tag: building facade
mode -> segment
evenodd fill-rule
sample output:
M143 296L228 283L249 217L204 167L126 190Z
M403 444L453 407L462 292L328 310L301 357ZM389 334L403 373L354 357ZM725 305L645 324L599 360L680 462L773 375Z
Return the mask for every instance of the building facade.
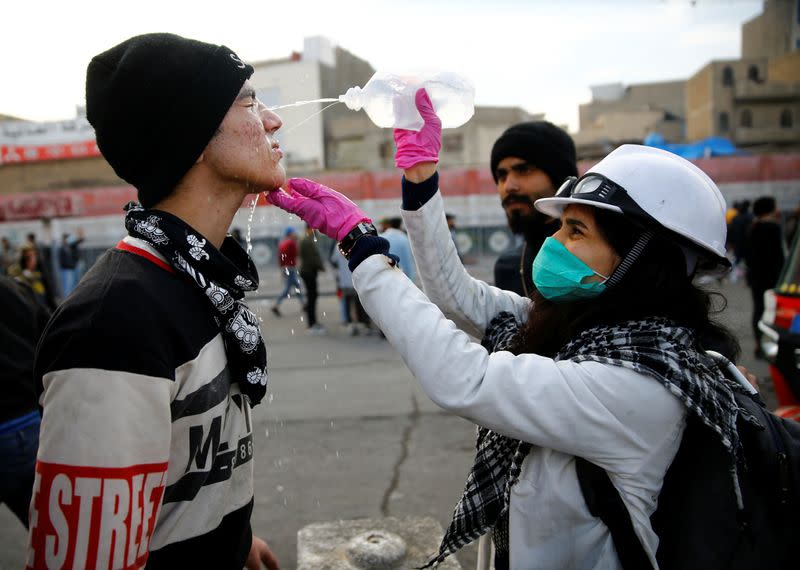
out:
M692 140L713 136L727 137L738 147L757 152L779 151L800 148L800 52L793 52L774 58L756 57L710 62L687 81L687 137Z
M686 81L674 81L645 83L626 86L621 83L591 86L592 100L579 106L579 132L573 136L580 157L602 157L621 143L640 143L648 134L656 132L662 135L667 142L684 142L686 133L685 98Z
M574 136L580 157L586 158L602 156L622 143L641 143L648 134L657 132L669 143L693 142L710 137L725 137L744 151L762 153L800 149L800 0L767 0L761 14L742 25L742 53L739 59L711 61L685 81L650 83L626 86L619 83L592 87L592 101L580 106L580 131Z

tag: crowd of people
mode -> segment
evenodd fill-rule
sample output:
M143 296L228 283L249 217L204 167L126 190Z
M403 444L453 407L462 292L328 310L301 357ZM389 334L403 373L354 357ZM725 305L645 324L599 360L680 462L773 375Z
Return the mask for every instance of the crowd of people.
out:
M377 331L394 346L431 400L478 425L475 463L433 566L483 534L494 537L496 568L620 568L620 547L604 522L590 512L580 491L574 464L581 457L604 469L619 491L647 562L656 568L658 540L650 521L667 471L694 416L710 427L729 456L734 483L740 444L737 425L750 421L734 403L734 392L750 392L747 375L727 372L707 350L734 363L740 354L737 339L714 318L708 294L693 279L709 268L724 268L745 262L754 301L772 283L785 245L773 198L756 199L751 220L736 223L747 208L728 218L722 193L697 166L666 151L624 144L578 178L574 143L562 129L542 120L510 126L494 143L489 164L510 229L519 239L496 263L493 285L476 280L465 271L438 183L441 123L423 89L415 97L424 125L420 131L394 130L401 215L382 220L380 232L366 213L337 191L307 179L286 178L276 137L282 119L258 100L250 80L254 69L228 48L168 34L147 34L130 38L91 59L86 73L86 112L103 155L119 176L137 188L139 201L126 207L124 239L100 258L78 283L82 234L64 235L57 254L61 288L52 285L44 250L32 235L17 251L4 240L2 292L14 328L3 329L4 349L15 339L16 369L5 363L15 395L0 420L5 466L2 498L29 529L28 567L279 568L267 542L253 535L249 520L254 507L252 406L258 406L267 391L267 352L258 317L247 306L245 293L258 289L258 272L242 243L229 233L233 217L247 195L264 191L270 202L305 221L303 235L287 227L277 250L284 286L270 310L279 319L286 299L297 298L310 334L326 334L317 317L318 274L332 267L341 297L343 323L353 335ZM329 236L337 247L322 253L316 231ZM85 497L101 499L85 509ZM163 125L153 138L152 123Z
M68 233L63 234L59 245L46 244L39 241L35 233L28 233L22 243L16 245L6 236L0 237L0 274L13 278L32 289L38 301L51 311L65 298L69 295L77 284L84 266L79 247L84 240L84 231L80 228L75 235Z
M796 228L796 221L794 216L789 217L785 225L774 198L770 196L763 196L753 200L752 207L749 200L736 201L727 214L729 256L732 262L731 280L736 281L744 277L751 293L752 305L751 327L756 340L761 336L757 325L764 312L764 295L766 291L774 288L778 283L785 260L787 251L792 242ZM753 352L757 358L765 358L760 345L757 341Z

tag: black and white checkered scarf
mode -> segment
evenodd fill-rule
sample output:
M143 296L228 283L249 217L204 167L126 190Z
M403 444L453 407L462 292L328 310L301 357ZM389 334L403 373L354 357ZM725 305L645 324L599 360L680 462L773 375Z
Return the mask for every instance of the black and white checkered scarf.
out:
M638 321L632 321L613 326L599 326L586 330L571 341L556 355L555 360L592 361L627 368L656 379L685 404L687 409L715 431L731 455L731 474L737 490L736 463L740 448L736 424L738 416L757 425L757 420L737 405L733 395L733 391L745 391L734 381L726 378L715 361L699 349L692 331L661 317ZM491 530L496 549L502 557L508 550L508 507L511 488L519 477L523 462L531 448L531 444L501 435L485 428L478 427L476 458L437 555L422 568L438 565L448 556ZM482 343L490 352L508 350L520 326L511 313L503 312L491 321Z
M266 393L267 379L267 356L257 317L242 300L246 291L256 290L259 282L258 273L250 257L231 236L226 237L219 251L198 232L177 217L163 211L146 209L132 201L126 207L125 227L130 235L146 242L162 255L176 270L204 292L214 310L216 322L220 327L233 380L238 383L243 394L248 396L252 405L258 404Z

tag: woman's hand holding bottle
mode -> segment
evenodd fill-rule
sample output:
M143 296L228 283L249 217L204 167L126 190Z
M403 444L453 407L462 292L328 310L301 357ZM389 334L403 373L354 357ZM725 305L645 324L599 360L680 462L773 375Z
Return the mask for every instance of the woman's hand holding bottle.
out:
M394 137L396 144L395 165L405 170L405 178L413 182L420 182L428 178L435 172L442 143L441 131L442 133L441 121L434 110L432 103L425 89L418 89L415 98L415 104L424 121L424 125L420 131L416 131L401 129L394 129Z

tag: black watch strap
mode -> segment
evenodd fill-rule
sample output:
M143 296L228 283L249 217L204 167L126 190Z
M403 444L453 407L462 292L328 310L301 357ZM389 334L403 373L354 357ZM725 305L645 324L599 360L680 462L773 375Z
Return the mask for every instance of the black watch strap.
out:
M358 224L339 242L338 246L339 250L346 259L350 259L350 254L355 243L358 239L366 235L378 236L378 232L372 223L368 221L363 221Z

